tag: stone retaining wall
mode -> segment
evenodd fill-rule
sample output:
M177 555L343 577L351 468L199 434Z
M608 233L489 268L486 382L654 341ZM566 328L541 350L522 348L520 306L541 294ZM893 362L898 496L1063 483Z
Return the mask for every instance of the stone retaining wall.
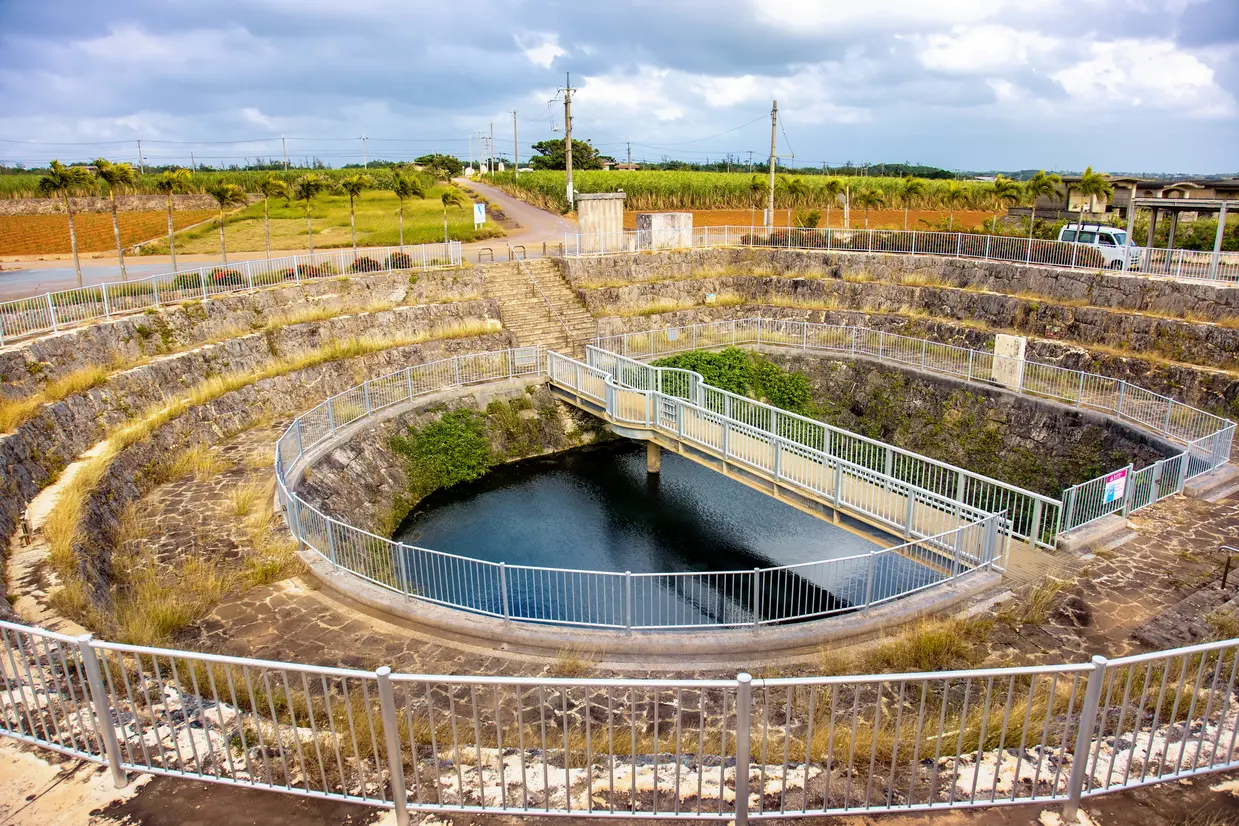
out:
M1066 488L1131 463L1140 468L1180 451L1172 446L1099 413L875 361L771 347L762 349L765 356L780 366L807 376L822 419L833 425L1055 498Z
M1169 364L1142 358L1095 352L1083 347L1042 339L1029 339L1027 355L1028 359L1121 379L1192 405L1232 419L1239 419L1239 378L1229 372L1183 364ZM981 350L992 350L994 333L962 324L941 320L840 310L830 311L751 305L719 308L703 308L643 316L599 318L599 335L603 336L728 319L763 317L816 323L859 326Z
M1091 307L1079 307L1014 296L937 287L925 287L876 282L849 282L836 279L791 279L779 277L735 275L687 280L639 283L628 286L578 290L587 307L597 316L616 315L646 307L658 300L701 303L708 293L737 295L746 303L771 304L798 304L885 313L922 314L968 322L1045 338L1055 338L1140 352L1151 352L1167 359L1224 368L1239 368L1239 328Z
M1092 306L1177 316L1192 315L1215 320L1239 315L1239 284L1210 284L1097 271L1067 270L1002 262L932 256L767 249L724 248L720 249L561 259L562 272L576 287L599 283L626 283L691 279L699 275L765 275L791 278L866 279L896 284L906 277L927 279L956 287L1008 294L1033 293L1058 302L1086 302Z
M323 399L356 385L360 377L382 375L403 367L466 353L502 349L510 346L507 332L492 335L398 347L356 358L326 363L252 384L190 410L152 433L148 438L127 447L116 456L97 486L90 492L83 508L79 540L73 547L80 574L97 601L106 600L111 573L112 553L123 509L154 487L160 466L194 443L212 444L252 425L259 417L269 415L282 416L307 409Z
M27 504L75 458L102 438L109 427L119 424L153 404L165 402L212 375L257 370L275 360L279 355L320 347L334 339L372 334L411 335L445 324L486 314L498 315L494 300L478 301L416 307L290 326L268 335L253 334L162 359L117 374L104 385L44 407L14 432L0 437L0 527L6 537L12 534ZM512 347L511 335L505 331L479 337L441 342L454 353ZM422 353L421 347L432 347L434 342L395 349L402 352Z
M87 366L125 362L263 328L271 319L310 308L354 312L376 304L422 304L480 298L485 294L485 282L479 270L467 269L427 271L402 271L370 276L341 276L228 295L149 310L78 327L0 348L0 393L13 398L35 393L43 383Z
M417 401L394 416L375 420L347 437L305 470L296 488L306 502L358 528L385 536L394 532L401 520L416 503L408 499L408 479L403 457L391 448L391 436L407 434L409 427L419 427L441 417L444 412L464 408L485 411L492 402L506 403L527 394L535 406L518 414L533 425L534 440L512 455L505 450L501 434L488 427L492 453L510 462L591 443L606 426L603 422L554 398L544 386L545 378L535 376L521 381L479 386L458 391L447 397L440 393ZM553 411L553 415L543 415L541 411Z

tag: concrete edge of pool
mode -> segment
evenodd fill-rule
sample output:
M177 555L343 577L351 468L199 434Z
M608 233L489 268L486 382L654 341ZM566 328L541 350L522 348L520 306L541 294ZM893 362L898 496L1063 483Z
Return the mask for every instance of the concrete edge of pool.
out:
M870 609L788 624L722 628L667 630L609 630L493 617L401 595L338 568L311 549L298 552L311 577L330 591L391 618L414 624L420 631L486 645L504 644L520 652L553 656L564 648L578 649L591 655L633 657L642 662L674 661L687 655L710 658L721 664L737 664L737 655L764 661L809 654L828 642L843 645L892 630L925 617L948 613L983 594L1001 590L1001 574L983 570ZM692 665L701 666L708 664L699 659Z

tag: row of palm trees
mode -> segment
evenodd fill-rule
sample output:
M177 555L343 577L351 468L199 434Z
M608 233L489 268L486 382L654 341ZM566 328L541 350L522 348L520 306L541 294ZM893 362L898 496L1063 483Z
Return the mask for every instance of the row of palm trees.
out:
M351 238L354 254L357 249L355 205L362 192L382 186L395 194L398 200L399 244L404 246L404 209L406 200L428 196L422 179L409 167L399 167L378 179L362 171L346 177L334 184L330 179L317 173L310 173L290 183L270 172L259 184L258 189L263 199L266 257L271 258L270 199L277 198L302 202L304 206L310 255L313 251L311 207L315 197L334 189L349 197ZM60 199L66 208L77 286L83 286L72 198L93 192L104 184L110 201L114 236L122 280L127 280L127 271L120 231L116 195L134 191L138 184L138 172L129 163L114 163L100 157L92 168L66 165L54 159L38 186L40 194ZM181 168L162 172L155 180L154 189L165 197L169 251L173 272L177 271L172 195L193 192L192 176L189 170ZM203 190L216 201L219 211L218 226L222 261L226 265L225 210L249 203L243 188L222 178ZM448 187L440 197L444 213L444 241L448 241L447 208L463 206L464 201L458 190Z
M927 180L910 176L904 178L891 190L872 186L854 185L846 179L828 178L819 185L811 187L802 179L779 176L775 190L794 205L814 206L814 195L825 196L826 224L830 226L831 208L841 203L844 211L844 225L851 226L850 209L854 206L864 210L865 229L869 228L870 211L901 206L904 213L903 230L909 229L909 212L912 207L946 209L948 213L948 230L953 232L954 212L965 207L987 206L993 209L989 230L997 232L999 213L1003 209L1027 205L1031 208L1030 237L1036 220L1036 203L1039 198L1075 192L1080 195L1080 223L1091 199L1113 196L1113 188L1105 174L1096 172L1089 166L1079 180L1065 184L1059 175L1041 170L1024 183L999 174L987 187L965 187L960 181L952 180L932 190ZM749 188L758 206L766 201L769 185L765 177L754 175Z

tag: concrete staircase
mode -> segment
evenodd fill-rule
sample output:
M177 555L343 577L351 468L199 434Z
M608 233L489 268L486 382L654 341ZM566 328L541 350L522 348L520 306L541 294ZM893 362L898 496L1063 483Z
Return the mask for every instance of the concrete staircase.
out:
M583 356L585 344L596 336L596 322L561 274L554 259L542 258L529 261L488 264L483 266L487 295L499 301L503 325L514 334L520 346L540 344L567 354ZM536 288L530 276L537 282Z

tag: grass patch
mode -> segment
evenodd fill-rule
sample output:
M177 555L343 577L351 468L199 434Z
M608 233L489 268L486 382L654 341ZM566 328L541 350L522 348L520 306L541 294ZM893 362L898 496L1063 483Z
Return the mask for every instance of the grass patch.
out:
M263 492L263 486L255 483L246 483L234 489L229 497L230 515L240 518L247 518L255 511L255 507L261 502Z
M228 469L231 465L208 445L201 443L197 443L183 451L169 464L160 476L168 481L192 474L197 481L205 481Z
M999 620L1010 625L1043 625L1061 601L1065 591L1073 582L1073 580L1047 576L1023 594L1007 602L998 613Z
M552 677L567 678L584 678L593 672L596 664L596 657L592 652L571 646L567 646L559 650L553 663L548 667L547 674Z
M50 382L39 392L21 399L10 399L0 398L0 432L9 433L33 417L41 406L61 400L71 395L91 389L105 382L109 375L109 368L101 365L91 365L76 370Z

